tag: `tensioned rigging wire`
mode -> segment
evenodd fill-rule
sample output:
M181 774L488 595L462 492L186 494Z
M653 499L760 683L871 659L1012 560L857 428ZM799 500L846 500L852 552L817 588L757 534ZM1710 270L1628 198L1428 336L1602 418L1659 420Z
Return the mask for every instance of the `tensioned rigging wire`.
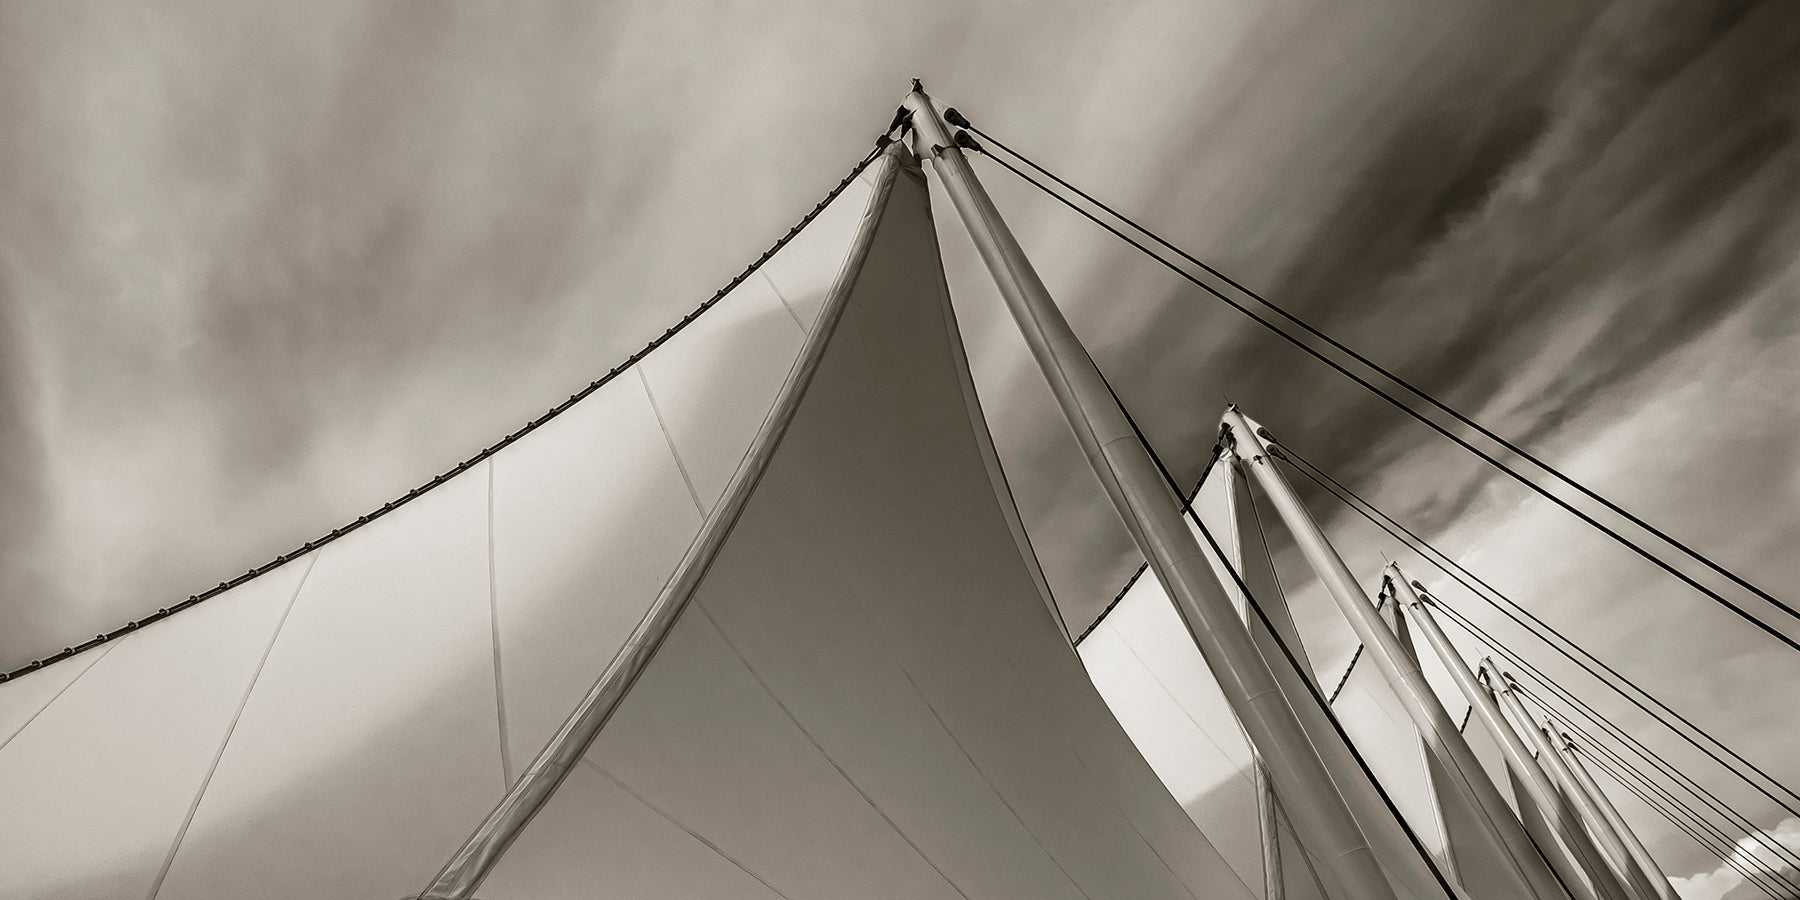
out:
M1758 879L1757 873L1735 860L1730 842L1719 842L1660 805L1653 797L1611 768L1593 754L1578 750L1597 769L1605 773L1670 824L1685 834L1698 845L1737 873L1753 888L1770 898L1785 898L1797 896L1790 891L1774 887Z
M1692 822L1690 818L1676 813L1674 808L1660 801L1632 779L1626 776L1595 754L1575 744L1575 753L1584 757L1599 771L1603 772L1671 825L1685 834L1698 845L1740 875L1753 887L1770 897L1792 896L1787 892L1757 878L1753 872L1743 866L1734 858L1732 842Z
M1126 594L1145 573L1148 567L1148 561L1140 564L1111 600L1073 642L1077 647L1090 634L1095 630L1123 599ZM1215 444L1212 454L1196 480L1193 490L1184 495L1184 502L1190 504L1203 485L1208 475L1220 457L1224 449L1222 444Z
M1580 716L1598 727L1660 772L1664 773L1744 831L1746 835L1770 848L1775 854L1793 857L1793 850L1770 842L1756 825L1684 773L1667 762L1649 748L1549 677L1486 631L1440 599L1422 590L1421 597L1479 642L1517 668L1519 672L1552 692ZM1515 682L1516 688L1547 711L1553 708L1529 688ZM1800 857L1795 857L1795 861L1800 868Z
M1481 643L1516 667L1520 672L1552 692L1578 714L1597 725L1653 767L1667 775L1691 794L1743 830L1745 834L1768 846L1776 854L1792 857L1800 868L1800 858L1789 848L1772 844L1750 820L1713 794L1693 778L1667 762L1645 745L1539 670L1529 662L1450 606L1420 588L1421 597ZM1780 801L1738 772L1727 768L1780 806ZM1520 690L1545 707L1544 701L1522 685L1518 685Z
M1676 796L1665 786L1609 748L1601 741L1527 691L1527 693L1560 729L1564 728L1585 740L1590 747L1582 748L1570 739L1569 747L1589 756L1593 750L1604 753L1614 764L1628 773L1672 807L1679 810L1699 827L1729 847L1735 847L1739 842L1730 836L1726 829ZM1750 837L1769 849L1779 857L1781 864L1791 868L1796 867L1791 854L1782 854L1785 847L1764 837L1760 831L1753 831ZM1777 872L1776 876L1789 890L1800 891L1800 883Z
M1297 464L1294 468L1391 535L1411 547L1431 564L1582 668L1781 807L1793 813L1792 807L1685 733L1676 728L1538 631L1545 630L1659 706L1781 789L1787 788L1617 671L1596 658L1521 605L1462 567L1459 563L1394 520L1290 448L1277 442L1273 448L1278 457ZM1688 776L1666 762L1522 658L1507 649L1486 632L1419 586L1422 596L1489 647L1508 658L1550 690L1612 732L1652 765L1669 771L1692 794L1708 797L1714 807L1752 836L1761 833L1756 826ZM1529 618L1537 628L1505 608L1471 584L1470 579ZM1771 848L1778 854L1794 853L1784 846Z
M1800 641L1786 634L1683 571L1567 501L1544 488L1435 420L1423 415L1409 405L1184 269L998 156L986 152L970 138L964 146L974 149L1023 180L1187 280L1393 405L1587 523L1695 590L1705 595L1795 651L1800 653ZM1799 620L1800 612L1757 590L1768 602ZM1147 235L1155 235L1132 222L1133 227Z
M1349 737L1307 670L1300 662L1251 591L1243 578L1187 499L1181 501L1181 513L1191 520L1231 577L1235 585L1245 598L1247 607L1254 611L1289 665L1298 673L1312 699L1319 707L1410 842L1444 892L1447 900L1455 900L1460 896L1451 886L1447 878ZM1108 382L1107 388L1133 431L1137 441L1154 463L1169 490L1179 499L1183 496L1173 475ZM1216 460L1222 448L1213 455Z
M1511 599L1355 493L1284 444L1274 442L1286 459L1297 464L1297 470L1390 534L1420 551L1423 557L1481 599L1533 634L1595 678L1651 716L1794 815L1800 816L1800 811L1700 743L1595 670L1595 666L1643 696L1663 712L1703 737L1745 767L1797 801L1800 795L1612 667L1558 631L1522 605ZM1555 637L1583 658L1578 658L1560 645L1544 637L1544 631ZM1531 624L1520 618L1520 614L1530 620Z
M1711 823L1672 797L1641 772L1602 747L1589 736L1584 736L1593 749L1571 740L1569 746L1575 754L1582 756L1649 807L1740 874L1755 887L1772 897L1794 897L1800 887L1783 872L1756 872L1747 868L1736 860L1737 843ZM1595 753L1596 748L1606 754L1606 759Z
M1060 177L974 125L953 109L945 111L947 120L969 130L1075 194L1268 309L1464 425L1472 429L1675 548L1692 559L1798 620L1800 612L1707 556L1594 491L1500 435L1269 300ZM1408 405L1378 390L1375 391L1393 404L1441 432L1528 487L1568 509L1660 565L1659 559L1549 493L1546 489L1433 422ZM1189 279L1313 355L1323 358L1318 352L1230 300L1215 289L1187 275ZM1001 163L1041 190L1080 211L1060 195L996 158ZM1696 583L1695 588L1713 594ZM1713 597L1729 606L1721 596ZM1673 574L1682 574L1664 565Z
M1747 838L1763 845L1771 852L1799 870L1800 854L1768 836L1745 816L1708 791L1633 737L1585 705L1577 706L1558 693L1558 699L1562 699L1579 717L1598 727L1610 737L1650 765L1651 769L1668 778L1734 827L1743 831ZM1560 711L1525 685L1514 682L1514 686L1553 718L1579 730L1571 717ZM1549 683L1541 673L1534 672L1529 676L1541 684ZM1475 630L1470 624L1458 623L1473 634ZM1480 638L1492 647L1491 638Z
M0 674L0 684L118 638L209 599L317 549L376 520L479 463L560 414L617 377L674 337L758 270L838 197L881 153L894 140L889 136L902 122L898 116L885 132L879 136L873 149L785 234L715 293L649 343L601 376L504 438L377 509L246 572L114 630Z

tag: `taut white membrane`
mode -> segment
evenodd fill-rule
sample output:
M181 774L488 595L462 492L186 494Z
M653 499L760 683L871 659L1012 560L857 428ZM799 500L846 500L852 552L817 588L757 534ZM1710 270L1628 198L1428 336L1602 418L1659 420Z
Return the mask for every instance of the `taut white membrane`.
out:
M396 897L418 890L536 753L656 594L702 521L644 381L634 368L483 463L305 557L107 645L0 685L0 896L93 898ZM758 416L775 384L732 382L744 371L772 372L778 384L823 289L834 278L869 190L857 181L770 261L772 279L754 275L695 324L708 324L708 351L687 354L670 345L655 378L674 412L723 382ZM704 480L707 459L737 461L751 437L741 428L691 433L683 447ZM770 282L800 311L786 313Z
M910 165L895 184L843 313L786 433L681 619L581 763L480 886L479 897L788 897L1213 897L1238 880L1172 800L1094 695L1051 612L1006 497L957 343L920 172Z
M1360 650L1354 657L1332 702L1333 711L1373 772L1421 841L1443 864L1449 861L1444 825L1427 758L1428 752L1415 724L1377 666ZM1380 609L1381 618L1392 626L1396 620L1394 604L1388 603ZM1410 649L1402 618L1399 623L1403 647Z
M245 690L313 558L297 560L180 616L180 627L148 627L92 654L98 662L77 658L27 677L23 683L62 671L78 677L0 751L0 896L100 900L145 898L164 864L243 699Z
M1153 578L1139 578L1101 624L1080 645L1081 656L1096 686L1124 727L1198 827L1219 847L1239 877L1241 890L1259 898L1265 896L1264 829L1257 810L1255 756L1222 693L1165 593ZM1248 486L1227 457L1216 464L1194 499L1194 507L1285 640L1304 666L1306 658L1277 585L1248 502ZM1290 829L1276 825L1285 896L1296 899L1322 896L1316 873ZM1201 544L1264 651L1274 651L1261 619L1252 615L1224 565L1201 537ZM1270 658L1271 668L1288 666L1285 658Z
M1082 658L1102 695L1168 786L1256 894L1262 895L1262 861L1252 853L1260 840L1254 802L1250 752L1213 679L1159 585L1143 577L1080 647ZM1247 605L1229 570L1201 537L1200 544L1249 623L1253 634L1320 752L1350 761L1349 749L1297 677L1317 678L1294 627L1270 559L1254 497L1229 451L1217 463L1196 496L1193 507L1275 628L1273 634ZM1375 785L1349 762L1341 791L1360 799L1351 806L1392 883L1403 896L1440 899L1445 894L1395 818L1386 810ZM1289 831L1279 837L1287 896L1310 897L1320 889L1310 868L1289 869L1307 859ZM1434 809L1416 732L1408 719L1401 735L1410 735L1409 758L1421 777L1404 789L1423 795L1427 809ZM1273 638L1277 633L1305 671L1296 674Z

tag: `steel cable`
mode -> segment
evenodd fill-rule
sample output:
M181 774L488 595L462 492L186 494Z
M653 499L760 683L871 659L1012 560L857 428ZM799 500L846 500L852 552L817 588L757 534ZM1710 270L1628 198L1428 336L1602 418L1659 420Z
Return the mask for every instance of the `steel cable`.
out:
M1588 673L1793 815L1800 816L1800 809L1739 769L1740 764L1800 804L1800 795L1645 689L1473 573L1288 447L1276 442L1286 460L1297 464L1294 468L1391 535L1414 548L1428 562ZM1664 718L1665 714L1708 741L1737 763L1728 762L1712 749L1701 744L1695 737ZM1662 712L1653 711L1619 685L1623 683ZM1561 644L1544 635L1554 636Z
M878 138L875 147L808 212L760 256L701 304L636 352L601 376L504 438L377 509L246 572L108 632L0 674L0 684L57 663L205 601L332 542L397 509L440 484L478 464L550 420L617 377L678 334L758 270L833 201L879 156L900 123L898 119Z
M1666 532L1634 514L1444 402L1291 313L1042 166L967 121L952 108L945 116L1077 196L1276 314L1463 425L1475 431L1684 554L1799 621L1800 611ZM1407 404L1353 374L1312 347L1122 233L1012 165L978 147L981 152L1039 190L1051 196L1298 347L1336 369L1524 485L1592 525L1660 567L1800 651L1800 644L1612 529Z

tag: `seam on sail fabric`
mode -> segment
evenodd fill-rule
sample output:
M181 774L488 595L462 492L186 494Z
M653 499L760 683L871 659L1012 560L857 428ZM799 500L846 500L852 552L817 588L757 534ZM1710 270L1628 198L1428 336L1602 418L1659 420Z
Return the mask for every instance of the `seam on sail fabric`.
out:
M693 606L700 612L726 645L764 692L823 758L885 823L949 886L965 900L972 900L966 892L950 878L874 800L831 756L750 663L706 606L704 598L696 597Z
M207 790L213 778L270 655L303 589L322 554L321 550L312 554L306 569L296 585L245 688L244 692L216 752L176 834L148 894L149 900L156 900Z
M388 513L471 468L562 413L644 359L730 294L819 216L853 181L857 180L880 155L888 140L885 134L872 151L860 161L808 212L767 250L701 304L633 354L538 417L442 473L351 522L256 567L113 630L0 674L0 684L62 661L182 611L310 553Z
M851 598L857 611L868 626L869 631L940 729L1018 825L1071 886L1084 897L1092 898L1023 818L943 719L935 705L918 684L911 672L882 632L879 624L870 613L863 596L843 574L838 560L828 558L826 562L837 574L836 580ZM808 507L809 519L816 521L809 503L802 496L799 502Z
M673 437L667 425L642 367L638 367L637 372L650 406L684 484L703 522L708 512L698 493Z
M4 750L10 743L40 716L58 699L78 682L122 641L109 645L106 651L98 655L73 679L58 690L40 707L4 740L0 740L0 751Z
M580 761L610 781L636 801L685 833L723 859L758 882L784 900L791 900L787 894L777 888L757 873L707 838L640 794L613 773L584 755Z
M502 651L498 610L498 598L495 539L495 469L493 458L486 460L487 476L486 523L486 540L490 617L499 744L504 786L503 791L513 784L513 767L510 750L508 724L505 707L505 696L502 673Z
M797 312L789 302L785 295L767 271L763 269L758 272L798 327L803 337L810 333Z

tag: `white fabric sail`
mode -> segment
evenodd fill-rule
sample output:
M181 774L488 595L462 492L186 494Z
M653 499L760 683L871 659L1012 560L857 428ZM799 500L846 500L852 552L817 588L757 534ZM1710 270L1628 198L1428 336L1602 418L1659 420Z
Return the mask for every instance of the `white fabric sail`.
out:
M1159 585L1141 577L1079 647L1098 689L1166 784L1228 860L1253 896L1263 896L1266 882L1254 802L1254 756L1208 669ZM1350 761L1349 749L1304 688L1279 645L1284 644L1316 687L1319 680L1295 629L1272 564L1250 485L1227 452L1196 493L1193 506L1273 626L1280 643L1247 606L1226 565L1207 548L1208 557L1244 613L1273 670L1287 678L1283 686L1321 751ZM1362 685L1362 673L1373 666L1351 668L1352 699L1334 710L1357 748L1414 829L1416 815L1432 826L1421 838L1429 850L1443 851L1444 840L1418 734L1385 684ZM1354 769L1339 788L1358 799L1351 806L1397 891L1404 896L1442 898L1445 893L1367 777ZM1307 859L1290 831L1278 835L1287 898L1310 897L1321 890L1314 871L1289 869L1289 863ZM1359 739L1352 718L1375 738Z
M667 641L558 791L525 829L478 891L482 898L590 896L603 887L609 896L957 897L1212 896L1229 869L1163 790L1087 683L1053 613L1007 496L963 360L938 260L922 173L910 167L896 184L816 371L762 475Z
M1359 647L1332 698L1333 713L1415 833L1441 865L1450 863L1439 793L1434 787L1428 750L1411 717L1374 662ZM1403 619L1395 615L1395 605L1386 602L1379 611L1383 620L1398 631L1404 649L1412 650Z
M1247 897L1233 870L1176 804L1094 692L1055 617L985 431L947 299L921 173L910 167L892 190L852 294L786 435L670 637L584 757L496 866L478 897ZM639 621L716 505L813 327L872 197L861 181L716 308L639 364L510 446L369 524L184 612L0 687L0 895L52 898L414 897L517 781Z
M0 896L46 898L243 897L397 897L420 888L538 750L643 612L701 524L694 491L715 489L744 450L805 332L776 291L796 310L815 309L836 272L871 189L859 178L766 265L687 330L639 364L497 454L359 529L194 607L52 666L0 685ZM702 415L716 417L717 430L696 428Z

